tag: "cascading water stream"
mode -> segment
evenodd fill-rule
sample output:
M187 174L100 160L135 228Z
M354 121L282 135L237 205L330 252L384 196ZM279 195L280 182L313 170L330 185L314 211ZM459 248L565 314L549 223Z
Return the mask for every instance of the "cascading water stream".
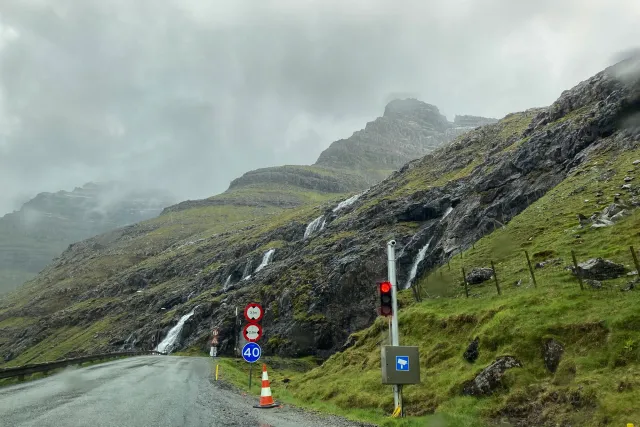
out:
M410 271L409 277L403 289L408 289L411 285L417 274L417 270L419 265L424 259L432 238L431 238L423 248L421 248L415 259Z
M340 210L350 206L357 201L361 194L357 194L339 203L333 210L334 213L339 211Z
M304 239L308 238L310 236L317 231L321 231L324 227L326 223L324 216L319 216L310 223L308 225L305 231L304 235Z
M264 268L270 263L273 256L275 252L275 249L271 249L264 253L264 255L261 264L258 266L254 273L258 272Z
M448 207L443 216L441 219L442 222L453 210L453 208L452 207Z
M179 337L185 322L194 314L196 306L190 312L180 318L179 322L172 328L169 331L166 337L160 342L156 348L156 352L157 351L169 354L174 350L177 341Z
M248 260L243 273L243 279L241 280L248 280L251 278L251 274L252 260Z

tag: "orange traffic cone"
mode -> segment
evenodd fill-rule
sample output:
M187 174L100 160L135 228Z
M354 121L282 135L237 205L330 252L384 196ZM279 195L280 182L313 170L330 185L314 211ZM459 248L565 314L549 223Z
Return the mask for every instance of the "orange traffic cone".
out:
M271 408L279 406L279 405L275 403L271 394L270 385L267 372L266 364L263 364L262 375L262 385L260 401L259 405L253 406L256 408Z

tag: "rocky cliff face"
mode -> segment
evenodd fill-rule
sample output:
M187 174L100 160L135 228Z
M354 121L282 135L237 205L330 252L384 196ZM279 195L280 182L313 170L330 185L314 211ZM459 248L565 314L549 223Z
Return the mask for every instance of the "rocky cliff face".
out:
M452 140L477 126L495 120L467 115L464 123L450 123L439 111L437 107L414 99L393 100L385 108L384 115L367 124L365 128L356 132L349 138L334 142L320 156L316 163L310 166L298 166L292 165L264 168L248 172L232 181L226 192L205 200L187 201L168 208L165 213L199 207L231 205L242 206L274 206L280 208L292 208L307 204L311 198L317 201L316 193L326 198L361 191L378 183L407 162L421 157L443 144Z
M78 351L117 349L124 346L153 347L182 316L196 308L181 335L180 346L206 346L212 325L221 328L220 352L230 353L233 345L234 308L255 300L265 307L263 348L270 354L326 356L342 348L350 334L367 326L375 319L375 282L386 277L386 241L394 237L398 243L398 273L400 286L410 286L412 269L416 278L511 219L574 172L575 168L605 150L622 151L639 148L640 130L631 119L640 112L640 65L626 62L606 70L566 92L550 107L508 115L498 122L480 127L422 158L407 163L384 181L340 204L335 200L254 219L235 216L234 222L180 231L165 218L138 224L72 246L21 293L12 294L0 308L0 321L13 318L32 319L23 327L0 329L0 351L14 364L65 351L65 343L83 341ZM188 228L195 211L205 216L217 207L175 212ZM407 124L405 147L417 145L424 133ZM630 205L638 200L638 187L630 184L624 196ZM270 249L275 249L268 265L259 267ZM47 338L53 335L59 344L52 351ZM414 265L420 252L425 258Z
M175 200L163 192L155 191L143 191L137 192L125 190L118 183L99 184L89 183L70 192L42 193L25 203L20 210L6 215L0 219L0 292L11 289L35 275L57 256L70 244L118 227L139 222L157 216L164 208ZM22 281L11 280L14 276Z
M414 99L394 100L386 106L383 116L367 124L365 129L356 132L348 139L337 141L321 154L315 165L346 169L355 168L366 171L374 171L379 170L394 171L409 161L423 156L439 146L472 129L474 125L460 125L448 122L445 116L440 113L437 107Z

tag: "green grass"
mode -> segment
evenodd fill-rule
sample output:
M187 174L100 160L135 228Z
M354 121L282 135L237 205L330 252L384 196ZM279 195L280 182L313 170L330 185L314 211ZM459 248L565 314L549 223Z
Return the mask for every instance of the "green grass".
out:
M452 259L450 263L434 271L419 282L422 288L433 296L461 296L463 289L457 284L461 284L461 268L489 267L493 260L504 292L518 292L512 285L520 279L527 286L531 285L524 250L528 251L533 264L546 259L561 258L561 263L534 270L538 284L542 287L546 285L576 287L577 283L563 267L572 264L571 251L575 251L579 262L592 258L601 257L625 264L629 271L635 270L629 247L634 244L640 250L640 211L628 208L629 215L612 227L600 228L580 227L576 214L581 213L588 217L613 203L614 194L621 193L620 202L630 207L630 196L619 188L633 161L640 157L640 149L619 153L602 153L517 216L504 228L497 228L494 232L475 243L475 247ZM474 293L494 293L493 283L473 288ZM606 286L616 287L625 285L629 278L605 281ZM600 191L601 197L594 196Z
M540 402L553 393L569 395L583 388L585 394L593 393L599 405L593 410L574 414L570 405L549 405L556 418L595 426L606 416L618 424L640 418L640 410L635 403L640 397L640 350L639 319L636 308L640 302L640 294L581 292L577 289L526 289L509 295L470 299L451 299L431 300L411 306L402 311L399 320L402 345L416 345L420 348L422 384L404 387L405 410L412 416L441 415L453 425L479 425L484 420L495 418L499 412L517 400L520 394L537 389L530 397L532 402ZM380 343L386 343L387 331L386 322L381 320L368 330L356 334L358 343L355 347L333 356L322 366L292 381L290 390L296 401L313 406L320 402L348 412L355 408L368 411L381 417L391 412L393 405L391 389L380 382ZM524 364L524 368L509 371L506 377L507 388L488 398L473 398L460 396L461 385L498 356L506 354L514 355ZM542 342L550 337L560 340L566 350L560 369L555 375L545 371L541 355ZM476 336L480 337L480 359L474 364L469 364L462 357L466 345ZM616 390L621 383L631 383L631 390L621 393ZM567 377L565 366L574 366L577 374Z
M42 341L31 347L14 359L3 365L3 367L19 366L32 363L38 363L52 361L64 358L75 352L84 352L88 354L95 353L94 348L104 345L108 339L108 335L104 333L109 330L116 323L118 319L114 317L106 317L85 327L79 326L68 326L56 329L52 334Z
M297 389L296 385L316 364L312 359L286 359L267 357L260 361L267 364L271 392L277 402L307 409L340 416L356 421L365 422L387 427L413 427L423 426L429 421L435 423L440 420L448 422L447 426L463 426L456 420L462 420L466 416L440 416L416 417L401 419L393 419L379 410L375 411L364 408L345 408L328 401L317 400L311 402L299 398L293 390ZM226 358L216 358L212 363L212 375L215 375L215 365L219 364L219 381L223 381L234 385L239 391L259 397L261 390L260 381L261 363L256 363L253 367L253 374L252 387L249 389L249 364L240 359ZM291 380L288 384L283 383L284 378Z
M579 229L576 214L580 212L587 216L606 207L617 193L633 160L640 158L640 150L614 152L606 150L597 154L578 171L516 217L504 228L500 228L479 241L471 248L421 279L420 283L424 293L437 298L414 303L408 290L400 293L401 313L399 319L402 344L419 346L421 356L421 385L405 386L405 410L424 425L424 416L442 416L446 426L473 426L502 418L518 409L529 416L530 425L565 423L584 426L599 426L607 420L612 426L640 420L640 407L636 403L640 398L640 292L619 292L632 277L606 281L602 290L580 290L577 280L563 268L571 263L571 249L575 251L580 262L592 257L603 257L625 264L630 271L634 269L629 245L635 243L640 249L640 214L636 210L613 227ZM372 327L355 334L357 344L343 353L336 354L321 366L301 376L291 383L289 391L299 403L315 406L319 401L339 411L365 410L382 417L393 410L392 392L380 381L380 345L389 340L386 321L379 319ZM525 365L507 372L503 388L491 397L477 398L461 396L461 386L500 355L514 355ZM492 260L495 264L503 295L497 296L494 280L470 287L471 298L465 299L460 268L489 267ZM547 371L542 360L542 343L552 337L565 345L565 354L556 374ZM554 258L563 258L559 265L548 265L535 271L538 288L530 280L524 250L528 251L533 263ZM468 344L477 335L480 339L480 358L472 365L461 357ZM623 194L620 202L629 204L630 195ZM522 286L513 286L520 279Z

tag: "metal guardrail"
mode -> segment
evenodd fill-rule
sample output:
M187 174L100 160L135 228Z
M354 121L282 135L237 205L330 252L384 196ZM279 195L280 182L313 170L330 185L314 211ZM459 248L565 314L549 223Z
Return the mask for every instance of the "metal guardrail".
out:
M46 372L67 366L117 357L130 356L151 355L156 354L161 355L165 355L166 353L155 351L129 351L127 352L105 353L106 354L91 355L54 361L0 369L0 379L16 377L23 377L26 375L42 372Z

